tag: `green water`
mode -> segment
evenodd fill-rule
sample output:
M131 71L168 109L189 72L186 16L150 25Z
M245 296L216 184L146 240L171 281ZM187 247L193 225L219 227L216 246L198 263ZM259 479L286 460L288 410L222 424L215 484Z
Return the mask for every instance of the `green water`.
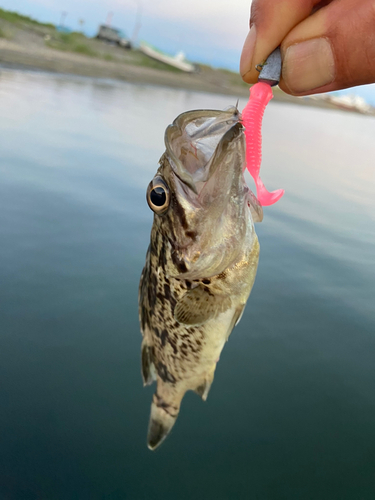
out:
M140 372L140 336L137 315L137 287L148 243L152 215L145 201L145 190L156 169L163 147L164 128L181 112L196 108L223 108L236 102L236 98L71 77L3 70L0 79L0 499L190 500L275 499L375 499L375 120L357 115L271 103L265 115L263 179L268 189L285 188L286 194L277 205L265 209L264 221L256 227L262 248L258 276L244 315L223 352L207 403L203 403L194 393L186 394L177 424L166 442L154 454L145 447L152 388L143 389Z

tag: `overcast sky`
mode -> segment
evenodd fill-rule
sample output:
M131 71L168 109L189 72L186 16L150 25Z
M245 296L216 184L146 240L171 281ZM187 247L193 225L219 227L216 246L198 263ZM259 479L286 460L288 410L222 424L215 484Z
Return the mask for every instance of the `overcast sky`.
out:
M67 12L66 25L75 30L79 29L78 19L85 19L84 29L87 34L94 35L98 25L105 21L109 12L113 12L112 25L122 29L131 37L135 25L137 6L142 8L142 25L138 37L174 54L182 49L191 60L229 68L237 70L242 46L248 30L250 0L84 0L0 0L0 7L26 14L43 21L59 24L62 10Z

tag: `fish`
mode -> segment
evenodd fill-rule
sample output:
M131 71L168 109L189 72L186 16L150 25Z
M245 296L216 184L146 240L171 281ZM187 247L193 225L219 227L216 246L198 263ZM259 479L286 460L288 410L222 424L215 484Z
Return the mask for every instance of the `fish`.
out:
M195 110L180 114L165 131L165 151L159 162L159 167L147 190L147 202L154 214L149 245L139 287L139 318L143 337L141 349L141 368L144 386L156 382L156 390L152 399L147 441L149 449L154 450L162 443L176 422L184 394L191 389L206 401L221 352L233 329L240 320L255 279L259 257L259 243L254 227L254 222L261 222L263 218L262 206L246 184L243 173L246 166L244 128L238 107L232 106L224 110Z

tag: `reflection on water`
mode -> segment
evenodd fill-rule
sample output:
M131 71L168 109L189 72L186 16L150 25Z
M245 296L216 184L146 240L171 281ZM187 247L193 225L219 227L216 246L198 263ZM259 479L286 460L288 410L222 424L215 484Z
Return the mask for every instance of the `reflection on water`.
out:
M264 222L256 227L262 247L257 279L243 318L223 352L208 401L204 405L195 394L188 393L173 434L155 454L148 451L145 444L151 389L142 389L139 362L141 338L137 318L137 286L148 242L152 216L145 202L145 190L164 148L164 129L180 112L196 108L225 108L237 99L168 89L44 74L3 71L0 76L0 238L0 364L1 386L0 491L3 498L192 499L261 498L373 499L375 494L375 390L375 314L374 310L375 280L374 246L375 242L375 121L369 117L272 103L265 113L263 179L269 189L284 187L287 193L277 205L265 209Z

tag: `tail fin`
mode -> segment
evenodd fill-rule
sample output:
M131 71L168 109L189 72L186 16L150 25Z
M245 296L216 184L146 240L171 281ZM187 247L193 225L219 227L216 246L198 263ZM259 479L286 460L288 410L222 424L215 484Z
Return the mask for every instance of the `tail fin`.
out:
M152 450L156 449L164 440L170 432L176 421L179 411L179 402L177 407L167 403L155 393L152 401L147 441L149 449Z

